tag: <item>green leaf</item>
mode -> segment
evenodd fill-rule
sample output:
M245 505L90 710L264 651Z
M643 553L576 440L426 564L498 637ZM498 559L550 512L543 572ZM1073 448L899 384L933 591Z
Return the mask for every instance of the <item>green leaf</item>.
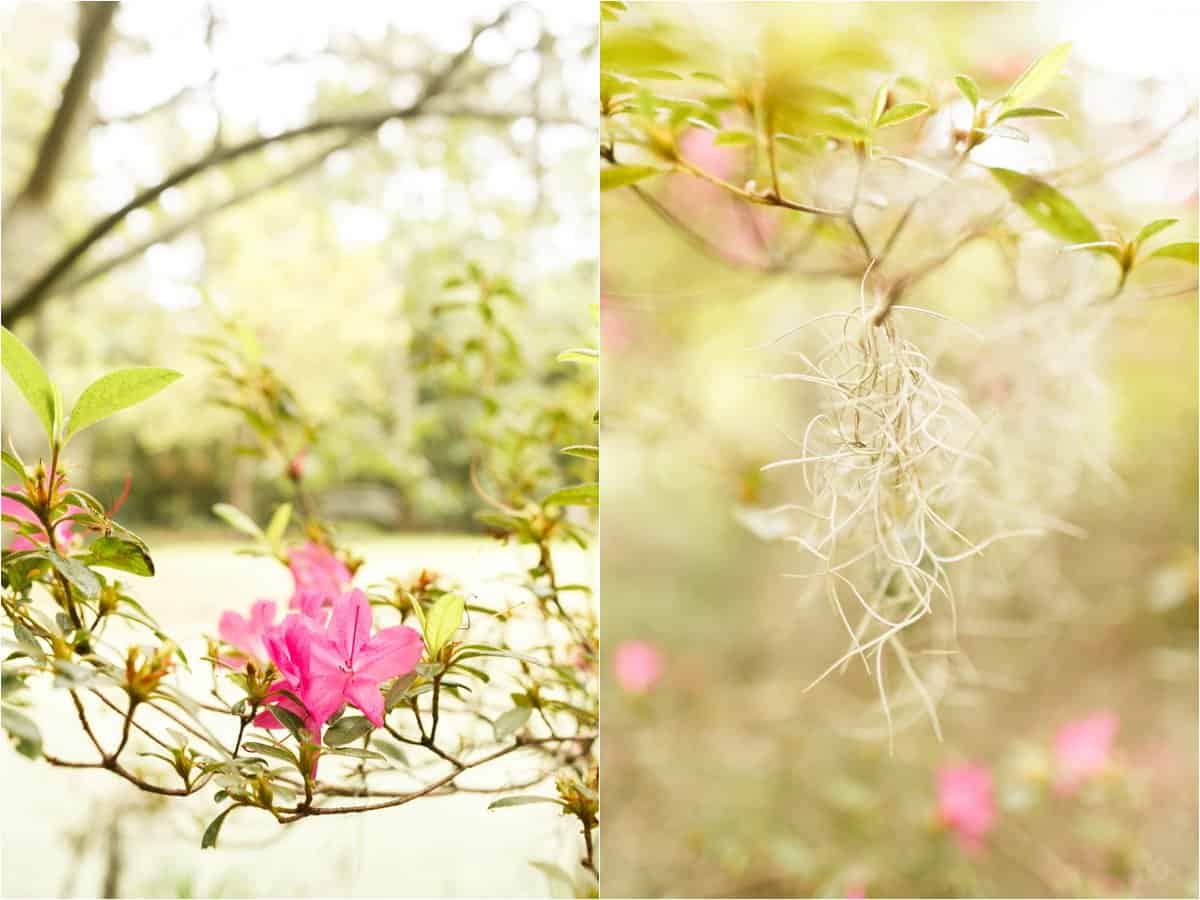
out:
M978 87L972 78L963 74L959 74L954 77L954 81L959 91L968 101L974 107L978 106L980 95Z
M270 707L271 712L282 725L298 740L302 740L301 734L305 729L305 725L303 719L295 713L277 704Z
M556 360L559 362L594 363L599 357L599 351L591 348L575 348L563 351L557 355Z
M881 117L884 113L891 88L895 81L895 77L889 77L882 82L873 96L871 106L870 121L878 126Z
M1144 226L1138 233L1134 240L1135 244L1140 245L1156 234L1157 234L1180 221L1176 218L1165 218L1152 221Z
M1007 189L1015 202L1043 229L1056 237L1074 244L1100 242L1101 238L1095 226L1070 199L1048 184L1034 177L1003 168L992 168L991 172L994 178Z
M389 689L385 699L385 709L389 711L401 703L416 678L415 670L397 678Z
M247 515L232 505L224 503L217 503L212 508L213 513L236 530L259 539L265 539L265 535L259 526Z
M736 130L727 130L721 132L714 138L712 142L714 146L725 146L729 145L738 146L746 145L754 143L756 139L754 134L746 131Z
M276 508L266 529L265 536L268 543L275 549L280 549L282 538L290 521L293 506L289 503L284 503Z
M1066 118L1066 114L1059 110L1046 107L1016 107L1003 112L993 121L993 125L1008 119L1023 118Z
M604 167L600 175L600 191L608 191L634 184L650 177L660 174L665 170L656 167L645 165L617 165Z
M237 803L227 808L223 811L208 825L203 834L201 845L201 849L215 848L217 844L218 836L226 818L234 809L238 808Z
M6 451L0 451L0 459L2 459L4 465L8 466L14 473L24 478L26 474L24 466L19 458L12 454Z
M799 117L799 123L809 131L845 140L863 140L870 136L865 124L842 110L831 109L831 110L809 112Z
M493 724L494 732L496 740L502 741L515 733L527 723L532 713L532 707L521 707L517 706L507 711L497 718Z
M61 556L52 550L46 549L44 554L54 567L76 588L89 600L97 599L101 588L100 581L94 573L78 560Z
M285 748L266 743L247 741L242 744L242 749L250 752L268 756L287 762L294 766L298 766L299 762L297 757Z
M1066 253L1087 251L1105 254L1110 256L1120 263L1122 259L1122 247L1117 241L1098 241L1064 246L1060 252Z
M517 795L499 799L489 804L488 809L491 810L519 806L546 803L563 806L562 801L556 798L531 795Z
M599 483L591 482L567 487L554 492L542 500L542 506L556 505L565 506L575 505L580 506L596 506L599 502Z
M594 445L571 445L561 449L560 452L567 455L591 460L595 460L599 458L599 448Z
M170 369L151 367L134 367L116 371L103 376L91 384L80 396L71 412L66 438L70 437L98 421L139 403L154 395L182 377L181 373Z
M43 424L48 438L53 442L55 409L54 390L45 371L32 352L7 328L3 328L0 337L0 348L3 358L3 366Z
M455 633L461 624L465 609L465 601L461 595L449 593L442 596L428 613L424 625L425 642L430 657L435 659L440 651Z
M114 537L100 537L88 548L89 554L81 560L88 565L104 567L123 571L146 577L154 576L155 572L153 561L144 548L133 542Z
M327 755L349 757L367 760L386 762L386 758L381 754L373 751L347 746L325 749L322 754Z
M575 897L581 895L569 874L559 866L550 863L538 861L532 861L528 864L542 873L548 880L552 897Z
M1200 244L1196 241L1185 241L1166 245L1159 248L1150 254L1150 258L1160 258L1171 259L1188 262L1194 265L1198 265L1198 248Z
M327 746L336 747L351 743L369 733L375 728L372 722L363 716L349 716L341 719L326 730L323 741Z
M922 114L930 108L928 104L920 102L914 102L897 105L885 112L877 122L877 127L887 127L901 123Z
M1050 86L1063 67L1071 47L1070 42L1058 45L1030 65L1011 87L998 104L1003 108L1009 108L1024 104L1041 94Z
M6 704L0 707L0 724L9 735L16 740L18 752L32 759L40 758L42 745L42 738L37 724L27 716Z

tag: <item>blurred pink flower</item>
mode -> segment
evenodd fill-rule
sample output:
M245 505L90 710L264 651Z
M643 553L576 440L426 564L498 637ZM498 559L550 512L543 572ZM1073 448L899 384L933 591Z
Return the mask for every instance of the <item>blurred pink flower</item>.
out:
M349 588L352 577L347 567L325 546L312 541L307 542L289 554L289 565L294 581L294 591L289 603L289 608L301 610L304 615L315 618L321 614L321 610L331 604Z
M323 722L346 702L356 706L377 728L383 725L384 703L379 683L406 674L414 668L423 651L422 635L408 626L391 626L371 635L372 611L366 596L360 589L345 594L333 603L329 624L324 633L314 633L309 645L308 668L300 696L314 717Z
M600 317L601 351L606 354L619 354L629 347L633 341L632 329L628 320L619 310L615 309L607 297L602 294L600 302Z
M227 643L239 650L243 656L222 657L220 661L231 668L242 669L248 659L266 660L268 656L264 642L264 636L274 623L276 612L276 605L272 600L261 599L252 604L248 618L236 612L228 611L222 613L218 625L218 635Z
M38 526L41 529L36 516L28 507L16 500L5 497L0 499L0 511L4 514ZM14 535L9 546L11 551L21 551L35 549L35 544L45 544L44 530L32 539L21 534ZM59 523L54 529L56 543L61 547L69 544L75 538L71 521L67 520ZM67 507L68 514L83 513L84 509L74 504ZM4 487L5 491L20 493L23 488L19 485L9 485Z
M669 182L667 204L671 211L690 226L719 245L722 256L731 261L762 265L769 261L764 249L777 230L779 222L774 210L752 207L731 197L720 187L689 175L678 175ZM739 175L744 165L745 148L716 145L714 133L701 127L685 131L678 142L682 157L712 175L740 185Z
M1073 794L1088 779L1104 770L1118 726L1118 716L1110 710L1104 710L1088 717L1070 722L1061 727L1055 736L1054 749L1057 771L1055 790L1062 794Z
M655 644L644 640L625 640L617 646L614 658L616 678L622 688L632 693L644 693L650 690L661 678L664 666L662 653Z
M954 832L960 846L969 851L976 852L982 848L983 839L994 824L996 811L992 778L986 767L971 763L941 767L936 774L938 814L942 823Z
M847 900L863 900L866 896L866 883L857 881L847 884L845 897L846 896Z

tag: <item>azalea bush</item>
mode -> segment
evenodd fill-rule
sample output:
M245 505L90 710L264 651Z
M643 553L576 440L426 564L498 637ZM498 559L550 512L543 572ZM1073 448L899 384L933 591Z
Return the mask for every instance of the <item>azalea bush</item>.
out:
M1096 712L1100 682L1162 696L1153 677L1098 658L1094 645L1121 643L1121 659L1180 654L1172 679L1195 670L1182 642L1194 633L1194 589L1174 591L1170 625L1130 582L1147 562L1161 573L1194 571L1176 508L1194 496L1194 466L1164 463L1177 443L1148 437L1148 390L1132 400L1113 391L1114 348L1153 321L1160 336L1194 327L1197 253L1195 203L1194 151L1195 106L1153 81L1141 108L1123 117L1118 80L1086 67L1065 43L1005 55L1024 14L1011 5L938 12L932 27L910 9L806 4L759 6L604 3L600 97L604 238L603 309L610 519L603 549L615 678L614 733L639 735L609 748L610 782L628 787L607 806L628 834L619 888L632 894L909 895L1186 891L1195 867L1166 865L1150 851L1145 768L1109 766L1108 747L1159 742L1169 704ZM1186 373L1160 401L1166 420L1194 431L1193 344L1171 350ZM723 749L722 763L662 773L660 764L701 736ZM687 851L654 842L635 825L650 809L686 834ZM1115 183L1127 167L1172 185L1166 194ZM705 785L704 810L674 810L670 797L691 795ZM1074 782L1068 774L1089 752L1107 761ZM667 507L680 525L666 534L648 512ZM1092 750L1069 751L1073 721ZM1123 424L1148 456L1127 452ZM1071 836L1050 841L1056 823L1070 822ZM1182 502L1165 501L1168 482L1182 488ZM1008 696L1036 697L1018 714Z
M174 370L127 368L99 378L70 408L33 354L5 329L3 367L45 427L46 451L35 461L5 451L4 464L17 479L4 488L4 522L11 535L3 555L4 663L4 729L22 754L58 767L103 770L154 796L184 797L205 792L217 805L200 842L214 847L230 814L260 813L284 825L310 817L358 815L459 791L481 794L480 812L533 803L555 805L579 824L578 864L567 871L552 861L533 861L559 891L594 895L598 871L598 767L597 620L589 586L559 581L554 562L564 539L586 548L589 536L585 507L596 503L595 443L545 446L592 412L550 414L563 428L538 428L536 415L523 438L512 428L508 444L555 460L525 481L492 483L493 455L511 452L489 434L479 434L479 492L504 495L485 523L498 539L512 543L525 575L511 600L496 608L463 591L452 574L419 566L374 585L356 577L364 561L341 542L306 483L327 426L314 422L245 329L229 321L200 347L212 366L213 398L244 415L257 454L276 465L285 499L262 524L227 503L213 512L248 539L242 551L288 569L293 586L289 597L242 599L230 584L228 608L212 626L203 658L191 657L161 629L124 576L154 576L152 547L117 521L120 501L107 506L75 482L62 451L78 432L157 394L180 376ZM71 715L89 753L60 748L43 738L42 717ZM592 350L581 349L545 363L563 381L588 380ZM535 762L536 773L518 783L492 775L499 761L518 753ZM520 359L513 383L544 378L541 361ZM492 384L477 384L476 402L493 399ZM45 689L68 699L68 705L46 703Z

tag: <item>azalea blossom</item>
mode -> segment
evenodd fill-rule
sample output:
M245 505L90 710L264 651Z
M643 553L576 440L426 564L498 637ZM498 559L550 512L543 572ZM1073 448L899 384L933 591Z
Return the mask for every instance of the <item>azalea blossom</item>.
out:
M1055 784L1056 791L1062 794L1073 794L1084 782L1103 771L1107 765L1112 743L1118 729L1118 716L1110 710L1104 710L1088 717L1067 723L1057 732L1054 742L1054 752L1057 772Z
M273 626L276 613L276 604L272 600L260 599L251 606L249 617L244 617L239 613L231 611L223 612L218 622L218 633L221 639L241 652L242 656L222 657L220 661L231 668L242 668L249 659L266 660L268 656L264 640L266 632Z
M278 625L266 631L262 639L267 656L281 675L280 679L272 684L268 697L268 701L300 716L317 740L327 716L319 718L281 691L286 691L302 699L308 685L311 662L311 645L315 631L313 623L304 616L294 614L288 616ZM284 727L269 709L260 713L254 720L254 724L268 728Z
M354 705L378 727L383 725L384 703L380 685L383 681L408 673L414 668L423 650L422 638L418 632L406 626L391 626L371 635L372 610L365 594L357 588L334 600L328 625L324 632L313 630L309 648L308 669L302 681L301 698L315 719L324 722L345 702Z
M294 591L289 604L289 608L301 610L305 615L316 618L322 615L322 611L349 588L352 578L350 571L327 546L308 540L302 546L291 551L288 558L288 564L294 580Z
M975 853L982 848L984 838L995 822L996 812L993 781L990 773L986 767L972 763L942 767L936 774L937 801L939 818L943 824L954 832L961 847Z
M13 551L22 551L35 549L37 544L46 543L44 530L33 511L15 499L4 497L0 499L0 510L3 514L37 526L41 533L29 536L15 533L8 548ZM54 534L56 544L61 547L68 545L74 538L71 520L67 519L55 525ZM71 504L67 509L67 515L85 512L83 508ZM22 488L18 485L9 485L4 488L5 491L19 493Z
M664 666L662 653L656 645L648 641L635 639L621 642L616 649L614 660L617 681L623 689L632 693L644 693L650 690L661 678Z

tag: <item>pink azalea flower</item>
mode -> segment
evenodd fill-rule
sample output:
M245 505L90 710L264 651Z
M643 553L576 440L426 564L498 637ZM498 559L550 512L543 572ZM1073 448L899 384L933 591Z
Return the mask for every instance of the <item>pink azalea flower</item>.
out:
M996 808L992 778L986 767L970 763L942 767L936 774L938 813L942 823L953 831L961 847L972 852L978 852L982 847L984 838L993 825L996 817Z
M644 640L625 640L618 645L614 658L616 677L618 682L623 689L632 693L644 693L650 690L661 678L664 666L662 653L655 644Z
M36 544L46 544L45 535L35 514L23 504L13 499L6 497L0 499L0 510L3 514L37 526L42 533L31 538L21 534L14 535L8 548L13 551L21 551L35 549ZM70 544L74 537L71 520L66 520L59 523L54 529L56 543L60 547ZM74 504L67 507L68 514L83 513L84 509ZM3 490L20 493L22 489L20 485L8 485Z
M412 671L421 655L424 646L419 632L405 626L392 626L371 635L372 611L366 596L361 590L352 590L334 601L328 626L323 634L314 632L311 642L308 672L300 695L313 717L324 722L346 701L355 706L378 727L383 725L384 703L379 683Z
M1057 732L1054 743L1054 751L1057 768L1055 790L1062 794L1074 794L1085 781L1103 771L1107 764L1112 744L1118 728L1118 716L1110 710L1105 710L1085 718L1067 723Z
M350 585L352 577L347 567L325 546L309 540L300 547L291 551L289 555L289 565L294 581L294 591L289 604L290 608L300 610L309 617L318 617L321 610L343 594Z
M311 646L315 633L314 625L305 617L293 614L288 616L278 625L266 631L262 640L267 655L282 677L272 685L268 700L301 717L315 738L319 739L320 730L328 716L319 719L289 697L277 692L286 691L302 698L307 689L311 664ZM254 720L255 725L268 728L284 727L269 709L260 713Z
M243 668L248 659L266 660L268 656L264 640L265 633L273 626L276 613L276 605L272 600L261 599L252 604L248 619L237 612L229 611L223 612L218 622L218 633L221 639L241 652L241 656L222 657L220 661L231 668Z

